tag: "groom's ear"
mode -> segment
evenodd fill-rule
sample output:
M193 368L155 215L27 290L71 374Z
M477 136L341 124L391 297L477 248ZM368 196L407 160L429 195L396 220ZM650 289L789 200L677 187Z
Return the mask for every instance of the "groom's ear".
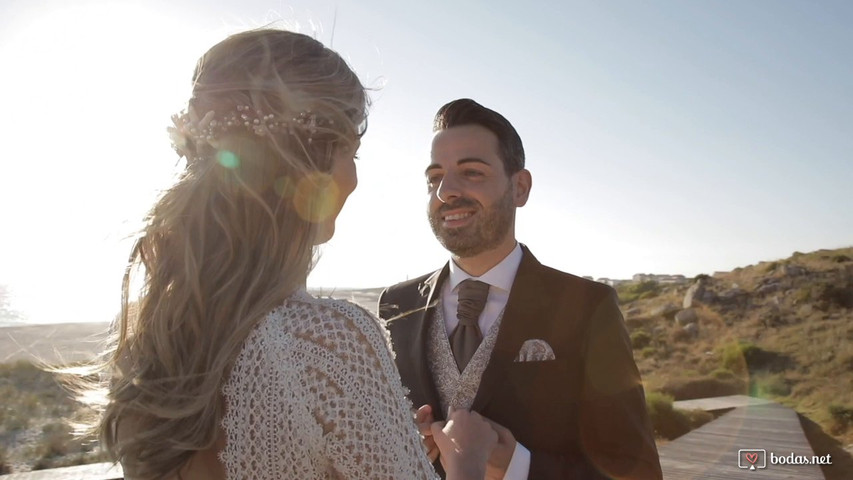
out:
M523 169L511 175L510 182L511 180L514 196L514 205L517 207L521 207L525 205L529 197L530 191L532 187L532 177L530 173L527 169Z

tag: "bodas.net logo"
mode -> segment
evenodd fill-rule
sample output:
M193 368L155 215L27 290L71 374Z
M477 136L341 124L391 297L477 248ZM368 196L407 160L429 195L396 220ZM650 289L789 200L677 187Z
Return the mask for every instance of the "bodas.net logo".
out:
M767 457L765 449L738 449L738 467L742 469L754 470L767 468Z

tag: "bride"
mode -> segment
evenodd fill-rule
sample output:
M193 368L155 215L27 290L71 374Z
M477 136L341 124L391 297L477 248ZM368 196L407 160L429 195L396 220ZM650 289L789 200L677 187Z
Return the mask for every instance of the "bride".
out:
M308 36L276 29L259 29L234 35L213 46L197 63L187 110L173 117L172 141L187 164L178 181L155 203L132 250L124 285L123 309L113 344L102 365L108 397L98 428L104 447L121 463L127 479L419 479L436 477L416 428L393 361L388 334L376 318L353 303L310 296L304 289L316 246L332 238L336 217L357 183L354 159L366 127L367 97L363 85L339 55ZM446 424L432 424L431 431L450 479L483 479L485 461L497 435L478 414L457 410ZM141 272L144 286L133 309L128 302L132 272Z

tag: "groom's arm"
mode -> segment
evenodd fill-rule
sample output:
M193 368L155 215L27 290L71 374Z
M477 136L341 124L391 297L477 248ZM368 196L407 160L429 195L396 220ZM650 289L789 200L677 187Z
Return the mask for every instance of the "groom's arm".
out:
M639 372L634 361L629 337L614 292L602 296L597 306L591 311L583 349L583 377L578 416L583 457L576 453L547 451L531 449L528 479L561 479L570 478L603 479L616 478L634 480L660 480L662 476L652 428L646 409L645 399ZM547 422L547 412L540 412L536 422ZM499 443L504 438L498 425Z
M592 315L584 351L583 363L584 368L579 417L581 439L589 461L607 478L621 478L635 480L660 480L662 475L652 427L647 411L644 392L639 371L634 360L629 336L619 309L615 291L611 290L608 295L604 296Z

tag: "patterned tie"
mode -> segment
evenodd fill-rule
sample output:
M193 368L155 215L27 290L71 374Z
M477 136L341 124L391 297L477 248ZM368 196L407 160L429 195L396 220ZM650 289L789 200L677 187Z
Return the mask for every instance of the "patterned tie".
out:
M457 315L459 323L450 336L450 345L460 372L462 372L474 354L482 339L482 335L478 323L479 317L485 306L490 285L486 283L468 278L459 284L458 291L458 302Z

